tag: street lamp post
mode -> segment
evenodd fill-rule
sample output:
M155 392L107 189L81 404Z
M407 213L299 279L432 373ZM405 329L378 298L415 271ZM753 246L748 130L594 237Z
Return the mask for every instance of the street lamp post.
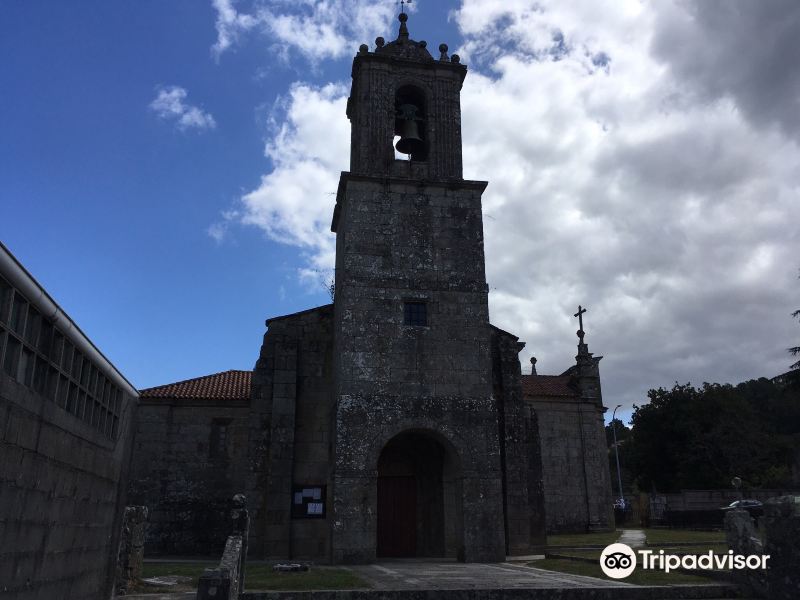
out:
M624 510L625 503L624 499L621 479L621 475L619 459L618 447L616 435L615 416L616 410L621 407L621 405L617 405L612 413L612 429L614 442L616 461L618 480L619 496L621 504Z

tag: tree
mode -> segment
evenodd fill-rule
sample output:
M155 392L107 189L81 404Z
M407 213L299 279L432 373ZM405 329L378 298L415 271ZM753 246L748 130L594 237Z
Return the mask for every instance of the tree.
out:
M670 390L660 389L648 391L649 404L633 408L631 439L625 445L628 465L642 490L676 491L683 489L712 489L729 488L732 476L740 476L748 487L782 487L800 483L793 480L797 448L800 443L800 405L796 391L763 378L735 385L706 383L700 388L677 384Z
M628 439L632 430L625 425L619 418L615 418L609 424L605 426L605 431L608 449L613 448L614 438L614 428L616 431L616 439L618 443L621 443Z

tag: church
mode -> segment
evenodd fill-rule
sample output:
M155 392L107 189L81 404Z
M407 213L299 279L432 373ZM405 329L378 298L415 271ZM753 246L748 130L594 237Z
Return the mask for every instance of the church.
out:
M377 37L374 50L363 44L354 59L347 115L351 123L350 170L341 174L331 225L336 238L334 303L293 314L270 318L253 371L229 371L141 391L128 503L148 505L151 514L147 554L215 554L227 534L226 510L233 493L245 493L251 517L250 556L315 560L337 564L372 562L385 557L433 557L492 562L528 552L545 542L547 532L602 530L614 528L597 356L589 354L581 328L576 363L559 376L521 375L519 352L525 346L516 336L490 324L484 253L481 196L488 182L463 180L460 93L468 68L442 43L434 59L425 42L411 39L404 13L394 42Z

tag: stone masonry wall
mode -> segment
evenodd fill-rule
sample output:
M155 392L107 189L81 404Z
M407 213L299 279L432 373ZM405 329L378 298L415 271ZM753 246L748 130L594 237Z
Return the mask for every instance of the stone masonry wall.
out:
M292 486L327 486L328 496L325 503L329 506L332 409L332 306L328 305L296 314L270 320L253 376L249 444L251 456L247 495L252 522L250 537L251 555L286 559L291 558L326 560L330 557L329 518L291 518Z
M136 400L125 397L121 407L119 435L113 439L0 371L0 596L9 592L14 599L106 600L111 594L124 498L126 469L129 459Z
M247 463L248 405L246 401L224 400L210 401L143 398L140 405L129 489L129 504L145 505L149 511L145 550L145 556L166 555L215 555L221 553L228 535L230 498L243 489Z
M500 424L501 456L504 476L503 487L507 555L530 554L532 546L545 544L545 507L538 426L533 408L523 400L520 378L519 352L524 346L517 337L497 329L493 329L492 343L494 396L497 401Z
M379 453L391 438L409 429L427 434L458 460L462 474L463 552L457 552L468 561L504 559L503 509L497 410L492 396L490 342L480 197L485 183L457 181L435 184L410 180L369 178L343 174L338 203L335 322L336 422L333 543L333 559L337 562L368 562L375 559L376 519L376 471ZM428 326L416 327L404 325L403 306L408 299L427 303Z
M554 399L533 399L533 407L537 414L542 456L542 463L548 533L571 532L613 528L612 501L602 413L595 404L581 402L574 398Z

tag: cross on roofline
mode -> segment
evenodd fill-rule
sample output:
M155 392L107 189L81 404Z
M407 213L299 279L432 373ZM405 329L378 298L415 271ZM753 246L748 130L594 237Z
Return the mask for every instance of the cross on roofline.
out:
M584 333L582 319L582 315L588 311L580 305L578 307L578 312L573 315L579 318L579 330L577 333L581 341L583 341Z
M404 7L406 3L410 3L409 4L413 1L411 0L400 0L399 5L400 3L401 9L401 13L404 14Z

